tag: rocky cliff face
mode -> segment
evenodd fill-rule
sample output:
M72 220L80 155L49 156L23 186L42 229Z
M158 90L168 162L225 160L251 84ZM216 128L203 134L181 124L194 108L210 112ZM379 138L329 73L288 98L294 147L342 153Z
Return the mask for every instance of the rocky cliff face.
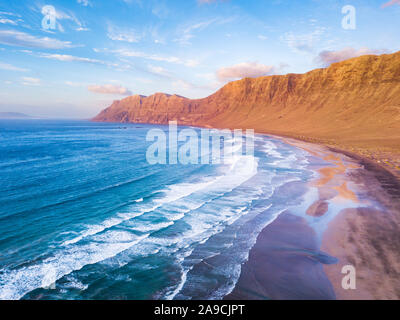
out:
M149 123L167 124L169 120L177 120L179 124L231 128L251 128L257 131L295 136L315 137L317 139L324 139L346 141L380 141L386 146L400 146L400 51L394 54L377 56L368 55L333 64L328 68L314 70L305 74L290 74L283 76L271 76L256 78L247 78L229 83L215 93L203 99L192 100L180 96L157 93L148 97L135 95L114 103L92 120L99 121Z

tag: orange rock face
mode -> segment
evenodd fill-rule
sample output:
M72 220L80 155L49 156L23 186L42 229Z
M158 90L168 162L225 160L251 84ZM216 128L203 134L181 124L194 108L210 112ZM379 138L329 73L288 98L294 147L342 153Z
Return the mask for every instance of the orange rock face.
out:
M166 124L171 120L177 120L179 124L205 126L224 128L245 128L254 129L258 132L272 133L293 136L311 137L322 140L338 141L354 145L371 143L378 146L400 148L400 52L393 54L376 56L368 55L333 64L328 68L314 70L305 74L290 74L282 76L270 76L255 78L247 78L229 83L207 98L192 100L180 96L157 93L148 97L136 95L115 102L92 120L98 121L148 123Z

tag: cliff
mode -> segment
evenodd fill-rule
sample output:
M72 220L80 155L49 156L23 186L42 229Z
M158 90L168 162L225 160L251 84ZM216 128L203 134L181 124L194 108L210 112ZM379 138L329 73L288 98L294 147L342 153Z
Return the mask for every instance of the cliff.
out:
M330 144L350 147L351 151L367 150L372 147L383 152L400 149L400 52L380 56L368 55L333 64L327 68L314 70L304 74L290 74L282 76L270 76L255 78L247 78L229 83L213 94L205 98L193 100L176 95L170 95L159 93L146 97L137 95L115 102L92 120L97 121L151 123L166 124L170 120L177 120L179 124L224 128L252 128L258 132L271 133L324 142Z

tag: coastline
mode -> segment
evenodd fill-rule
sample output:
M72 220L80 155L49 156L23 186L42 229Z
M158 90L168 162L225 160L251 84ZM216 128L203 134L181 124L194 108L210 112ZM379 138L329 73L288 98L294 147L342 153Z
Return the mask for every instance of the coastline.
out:
M285 212L272 223L262 230L249 254L249 260L242 265L240 277L234 289L224 299L337 299L341 300L376 299L400 299L400 293L400 188L400 180L395 168L388 167L385 161L370 158L355 150L349 151L327 142L303 137L296 137L258 131L257 133L275 138L307 151L314 159L309 168L319 172L319 176L312 183L317 184L310 186L318 189L319 198L312 202L300 213ZM344 290L341 285L342 277L341 268L348 264L356 266L357 290ZM343 200L353 202L353 206L345 206L327 218L326 213L329 203L333 198L340 204ZM300 268L292 267L289 274L282 274L282 269L290 266L287 261ZM288 279L295 282L294 290L288 289ZM212 128L208 126L193 125L199 128ZM279 276L284 278L284 286L279 281ZM396 153L392 153L393 158L398 159ZM274 258L268 261L272 254ZM291 245L291 250L286 249Z
M372 161L356 154L336 149L329 146L307 142L287 137L268 135L307 151L311 155L309 168L318 172L318 176L310 183L309 187L318 189L318 199L311 200L298 212L291 212L290 208L271 224L262 230L249 254L249 259L242 267L241 275L233 291L224 299L332 299L347 300L370 299L400 299L400 293L400 229L400 183L393 174ZM353 265L356 270L356 290L343 290L341 283L344 276L341 271L344 265Z
M373 142L360 140L358 144L349 142L327 139L292 134L278 133L260 131L259 133L275 137L279 139L289 139L308 144L317 145L327 148L334 152L343 154L362 163L364 165L370 168L374 166L373 170L378 169L384 170L392 174L400 185L400 146L389 148L380 148L380 140L374 141Z

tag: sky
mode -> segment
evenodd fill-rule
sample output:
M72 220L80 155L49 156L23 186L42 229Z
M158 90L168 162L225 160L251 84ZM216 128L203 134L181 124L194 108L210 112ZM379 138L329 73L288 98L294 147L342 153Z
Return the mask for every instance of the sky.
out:
M150 95L157 92L181 95L190 98L201 98L210 95L228 82L242 78L277 74L302 73L349 58L365 54L379 54L397 52L400 47L400 0L196 0L39 0L0 0L0 112L20 112L35 116L53 118L91 118L114 101L133 94Z

